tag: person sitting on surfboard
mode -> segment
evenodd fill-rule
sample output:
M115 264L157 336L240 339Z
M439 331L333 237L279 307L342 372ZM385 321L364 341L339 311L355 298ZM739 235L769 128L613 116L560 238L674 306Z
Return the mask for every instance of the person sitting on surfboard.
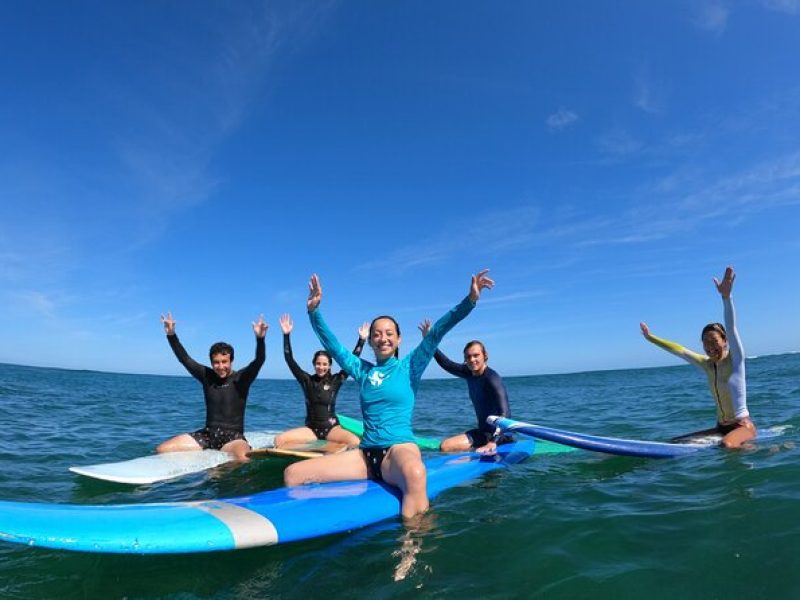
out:
M481 290L494 286L485 269L472 277L469 293L460 303L438 320L418 346L402 359L398 358L401 335L397 322L390 316L379 316L372 321L369 331L369 343L375 353L376 365L355 356L341 344L327 326L319 309L322 296L322 288L318 275L311 276L307 306L312 327L326 350L330 352L334 359L359 385L364 432L359 450L332 455L291 465L283 473L287 487L309 483L372 478L400 488L402 495L401 515L407 520L429 509L426 473L419 448L415 443L411 424L416 392L422 375L444 335L472 311L480 297Z
M701 337L706 356L695 353L677 344L652 335L646 323L640 323L641 332L647 340L698 367L707 375L709 386L717 407L717 426L711 429L700 431L677 438L673 441L700 435L723 434L722 445L728 448L736 448L756 437L757 431L750 417L746 402L745 358L742 344L736 327L734 307L731 296L735 275L733 268L728 265L722 280L712 279L722 298L725 324L711 323L702 328Z
M175 332L176 322L169 311L166 316L161 316L168 342L178 360L190 374L202 384L206 406L206 424L204 428L192 433L180 434L160 444L156 451L160 453L208 449L220 450L233 454L237 460L245 461L250 447L244 436L244 413L249 390L265 360L265 337L268 327L262 315L252 324L256 339L256 351L254 360L240 371L233 371L234 348L225 342L218 342L211 346L209 353L212 368L199 364L191 358L180 342Z
M477 419L478 427L446 439L441 443L441 452L463 452L471 449L483 453L494 451L498 443L507 443L513 440L509 435L496 435L495 427L487 423L486 419L491 415L509 418L510 412L506 389L500 375L488 366L488 356L484 344L476 339L466 343L463 351L464 362L459 364L452 361L440 350L436 350L434 358L441 368L453 375L466 379L469 394ZM431 326L430 320L426 319L419 326L422 336L426 336Z
M318 350L313 356L312 363L316 372L312 375L306 372L294 360L291 346L290 335L293 328L293 321L287 313L280 317L280 324L283 334L283 350L286 363L303 390L306 406L305 426L292 429L278 435L275 439L275 446L279 448L320 440L327 440L352 446L357 446L360 440L357 436L341 427L335 411L336 398L340 388L348 375L343 369L335 374L331 373L332 358L326 350ZM358 330L359 338L351 354L360 356L369 331L369 323L364 323Z

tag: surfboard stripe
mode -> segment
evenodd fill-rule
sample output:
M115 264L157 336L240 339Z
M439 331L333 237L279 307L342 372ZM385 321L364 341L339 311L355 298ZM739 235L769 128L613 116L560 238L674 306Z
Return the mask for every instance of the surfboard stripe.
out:
M217 518L228 527L234 539L234 548L237 549L278 544L278 533L275 527L269 519L248 509L222 501L202 501L189 504Z

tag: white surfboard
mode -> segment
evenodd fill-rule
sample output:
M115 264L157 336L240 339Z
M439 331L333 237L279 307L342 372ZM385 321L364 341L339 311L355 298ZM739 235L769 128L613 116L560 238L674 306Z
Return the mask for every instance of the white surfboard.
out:
M124 461L81 466L75 466L68 468L71 472L88 477L101 480L129 484L148 484L171 479L212 468L228 462L233 458L230 454L217 450L200 450L196 451L176 452L151 455ZM245 436L253 448L263 448L273 445L276 432L246 432Z

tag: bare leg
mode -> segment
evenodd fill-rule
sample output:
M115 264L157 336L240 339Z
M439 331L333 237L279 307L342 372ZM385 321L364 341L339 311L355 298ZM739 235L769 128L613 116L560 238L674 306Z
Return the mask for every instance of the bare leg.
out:
M382 475L387 484L397 486L403 494L402 507L401 511L404 521L428 510L429 506L427 491L426 468L422 461L420 450L414 442L393 445L382 462Z
M250 445L243 439L238 439L227 443L221 447L222 451L232 454L235 460L243 462L249 461L247 454L251 449Z
M441 443L441 452L464 452L468 451L472 448L471 441L467 435L462 433L446 439Z
M157 447L156 452L161 453L202 450L202 448L192 436L188 434L180 434L164 442Z
M723 437L721 444L727 448L739 448L745 443L755 438L757 434L756 428L750 419L742 419L739 423L740 426L733 430Z
M328 434L326 439L333 442L346 444L348 446L355 447L359 445L360 441L359 437L352 433L337 425L331 429L331 430Z
M294 445L315 441L317 438L313 431L307 427L300 427L288 430L277 435L275 439L275 448L283 448Z
M352 450L294 463L286 468L284 472L284 482L286 486L297 486L310 483L319 483L335 481L358 480L367 479L368 475L366 462L360 450Z

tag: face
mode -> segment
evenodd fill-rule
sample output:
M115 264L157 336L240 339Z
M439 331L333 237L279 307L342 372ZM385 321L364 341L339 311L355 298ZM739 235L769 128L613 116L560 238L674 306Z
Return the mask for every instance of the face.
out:
M398 334L394 322L390 319L378 319L374 324L370 336L370 344L378 360L385 360L394 355L400 344L401 338Z
M316 359L313 364L315 370L316 376L323 377L329 373L331 367L329 359L323 355L319 355Z
M212 369L220 379L225 379L230 375L232 368L232 362L229 354L216 353L211 356Z
M486 368L486 362L487 358L480 344L473 344L464 351L464 361L468 368L469 368L473 375L482 375Z
M702 340L704 351L715 363L726 357L727 352L727 343L724 337L717 331L707 331L703 336Z

